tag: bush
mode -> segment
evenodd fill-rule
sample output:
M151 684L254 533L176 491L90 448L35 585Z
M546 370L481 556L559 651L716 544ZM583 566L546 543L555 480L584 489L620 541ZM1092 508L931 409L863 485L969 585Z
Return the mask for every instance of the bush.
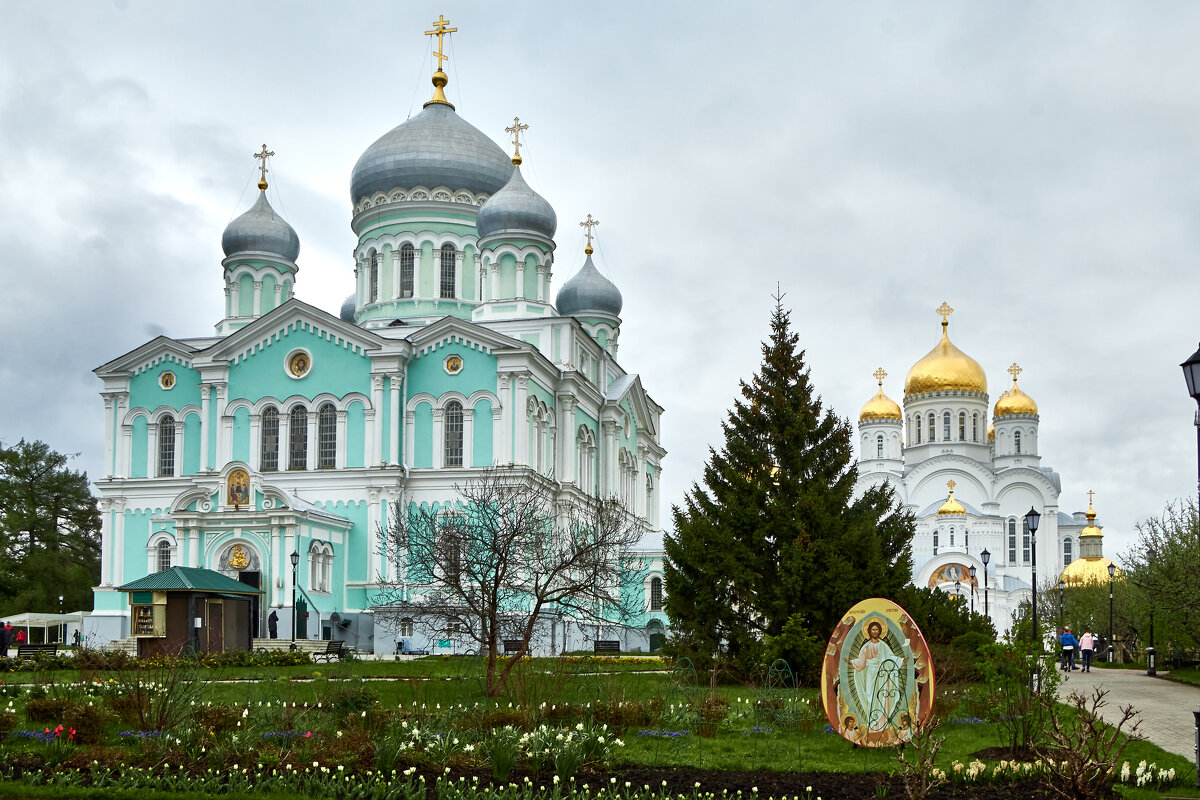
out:
M75 730L73 740L76 744L99 744L103 739L103 733L105 727L115 721L116 717L109 709L89 703L88 705L75 704L67 708L63 715L62 722L65 727Z
M211 731L215 733L230 731L236 729L242 718L242 708L221 704L197 708L193 715L195 727L202 731Z
M39 699L31 699L26 706L26 719L31 722L61 722L70 708L76 705L73 701L61 698L47 697Z

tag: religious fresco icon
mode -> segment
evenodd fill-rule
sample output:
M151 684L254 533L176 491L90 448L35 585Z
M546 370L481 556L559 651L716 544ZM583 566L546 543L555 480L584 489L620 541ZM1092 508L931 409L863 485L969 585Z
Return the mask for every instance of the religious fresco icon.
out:
M229 475L227 481L227 504L236 507L248 505L249 501L249 475L244 469L234 469Z
M847 612L831 636L824 656L821 680L821 695L827 718L838 733L852 743L872 747L896 746L910 740L918 727L928 719L932 711L934 695L934 674L928 646L918 627L901 607L887 599L871 598L860 602Z
M947 563L938 568L930 577L928 583L928 588L936 588L945 583L959 582L969 587L973 585L978 589L978 579L970 577L969 565L960 563Z

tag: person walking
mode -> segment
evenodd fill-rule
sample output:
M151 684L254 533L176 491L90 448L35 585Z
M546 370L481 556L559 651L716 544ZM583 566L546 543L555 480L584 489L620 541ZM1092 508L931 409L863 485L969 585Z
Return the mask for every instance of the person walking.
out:
M269 637L272 639L278 639L278 623L279 617L276 610L272 610L272 611L268 618L268 627Z
M1075 665L1075 652L1079 646L1079 642L1071 632L1070 626L1066 626L1060 640L1060 644L1062 648L1063 660L1062 668L1066 671L1071 671L1079 668Z
M1095 638L1090 631L1085 631L1079 640L1079 645L1082 659L1081 662L1081 670L1084 672L1090 672L1091 663L1095 644Z

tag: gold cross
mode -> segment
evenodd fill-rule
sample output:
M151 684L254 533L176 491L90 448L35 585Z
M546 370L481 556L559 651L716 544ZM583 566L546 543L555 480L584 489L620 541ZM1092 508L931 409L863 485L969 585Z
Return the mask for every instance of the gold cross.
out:
M264 142L261 152L252 155L252 157L260 160L260 188L265 190L266 186L266 175L267 171L266 164L266 159L275 155L274 151L268 151L266 144Z
M589 212L587 216L587 220L578 224L586 229L587 245L585 249L586 254L591 255L593 251L592 246L592 236L593 238L592 228L600 224L598 220L594 220Z
M942 316L942 323L943 327L947 326L949 315L953 313L954 309L949 306L945 301L934 312Z
M1017 381L1018 376L1023 370L1014 362L1006 371L1011 375L1015 384Z
M1087 493L1089 497L1089 506L1090 508L1093 504L1093 499L1094 491L1090 490Z
M950 491L951 495L953 495L953 492L956 485L956 481L950 480L946 484Z
M448 56L442 52L444 35L449 33L456 32L458 28L451 28L447 27L449 22L444 19L443 15L439 15L439 19L433 23L435 29L425 32L425 35L431 36L435 35L438 37L437 48L433 55L438 59L438 65L437 70L442 72L442 64L443 60L448 60Z
M521 159L519 150L520 146L520 138L521 132L527 130L530 126L520 123L519 118L515 116L512 126L505 128L505 131L513 134L512 142L514 146L513 164L520 165Z
M880 367L872 374L876 378L879 384L880 388L882 387L882 381L887 377L887 373L882 369L884 368Z

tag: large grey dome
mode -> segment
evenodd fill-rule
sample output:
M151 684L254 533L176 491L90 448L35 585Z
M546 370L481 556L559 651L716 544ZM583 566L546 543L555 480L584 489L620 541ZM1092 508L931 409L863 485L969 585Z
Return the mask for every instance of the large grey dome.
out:
M292 262L296 260L300 247L299 239L294 229L273 210L266 198L264 189L252 208L231 222L225 229L222 236L222 248L227 257L238 253L265 252Z
M601 274L595 267L589 254L581 270L563 285L556 298L556 308L561 316L583 316L590 312L614 316L619 316L623 303L621 294L615 285Z
M351 192L353 203L380 192L386 193L397 188L445 186L453 191L464 189L477 193L493 194L506 184L514 168L509 158L497 144L456 114L448 104L430 102L419 114L388 132L369 147L358 160L352 173Z
M351 323L355 323L356 298L356 294L351 294L344 301L340 309L339 317L344 321Z
M487 200L481 207L477 215L476 224L479 236L484 237L503 232L531 232L549 239L554 237L557 224L556 214L548 202L530 188L523 178L521 170L517 167L506 185Z

